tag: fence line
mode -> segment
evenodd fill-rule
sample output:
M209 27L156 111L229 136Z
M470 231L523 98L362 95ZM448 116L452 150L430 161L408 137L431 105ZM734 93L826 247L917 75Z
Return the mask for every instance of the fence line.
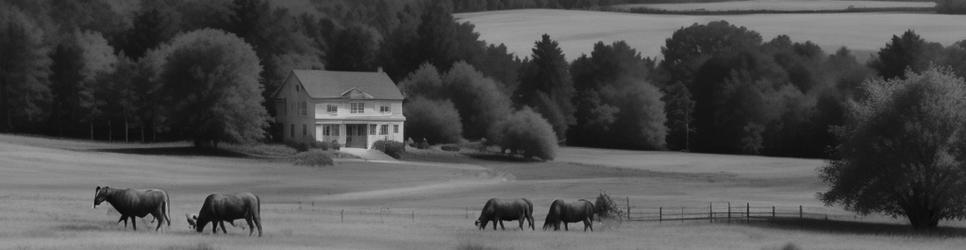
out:
M862 221L862 217L852 215L823 212L806 211L806 207L814 211L816 207L794 206L764 206L747 202L743 204L734 204L730 202L708 202L708 206L634 206L627 196L618 218L625 221L640 222L656 222L660 223L669 222L704 221L711 223L725 222L730 223L742 222L746 223L755 222L780 221L798 220L802 226L806 220L845 221ZM438 217L442 216L467 219L477 216L476 208L466 207L461 211L457 208L424 209L417 213L417 208L394 208L384 207L351 209L326 207L312 202L294 201L296 202L274 202L275 205L288 205L288 208L268 208L273 210L284 211L297 210L315 212L322 214L338 215L340 224L350 220L374 222L377 216L379 223L386 223L387 219L391 219L397 222L401 220L407 220L411 223L416 223L417 214L425 216Z

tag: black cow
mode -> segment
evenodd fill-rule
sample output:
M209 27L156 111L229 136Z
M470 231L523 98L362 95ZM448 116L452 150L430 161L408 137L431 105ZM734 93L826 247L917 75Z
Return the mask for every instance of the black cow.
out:
M584 222L585 228L584 227L585 232L588 228L593 232L592 221L593 223L594 205L592 202L582 199L572 203L568 203L558 199L552 203L548 212L543 229L546 230L552 227L555 231L560 229L560 223L563 223L565 230L569 230L567 223Z
M188 221L191 226L195 228L197 232L202 232L206 224L211 222L213 234L217 233L217 228L220 224L223 233L227 234L224 224L225 220L233 224L232 221L238 219L245 219L250 230L249 235L250 237L257 226L258 232L258 236L262 237L262 229L260 219L260 201L259 197L251 193L245 192L246 193L226 194L211 194L206 198L202 207L197 216L188 216Z
M480 217L476 220L475 224L480 230L484 230L489 221L493 222L494 231L499 222L501 229L505 230L502 221L507 221L518 220L520 229L523 230L525 221L529 221L529 227L534 231L534 221L532 215L533 207L532 202L524 198L516 199L502 199L492 198L486 202L481 212Z
M95 198L92 207L93 208L105 201L111 204L121 215L118 223L125 220L125 228L127 219L131 219L132 228L136 231L136 217L143 218L150 213L157 221L156 231L161 227L162 223L166 223L170 228L170 220L168 215L170 211L170 204L168 194L164 191L160 189L118 189L98 186L95 190Z

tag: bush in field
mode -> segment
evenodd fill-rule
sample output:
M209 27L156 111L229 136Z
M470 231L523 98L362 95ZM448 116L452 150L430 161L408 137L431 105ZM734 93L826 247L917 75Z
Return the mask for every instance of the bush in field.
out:
M399 159L404 151L405 153L405 143L397 141L393 141L379 140L374 143L372 147L373 148L381 151L394 158Z
M405 126L406 134L412 138L416 138L420 143L424 139L432 143L450 143L460 141L462 130L462 125L460 121L460 116L453 104L447 100L432 100L421 97L415 97L407 101L403 107L403 112L407 119Z
M858 103L853 103L846 124L838 130L842 142L837 148L839 159L821 169L821 179L830 186L829 190L819 195L827 205L842 204L847 209L863 214L882 213L893 216L905 216L916 230L935 228L940 220L966 218L966 177L966 141L966 82L944 70L928 69L921 74L908 72L905 79L866 82L865 87L869 97Z
M327 166L335 164L330 156L330 155L320 150L312 150L299 153L295 156L295 165L312 166Z
M524 109L517 111L510 115L505 119L494 125L490 130L488 138L491 138L493 143L501 147L503 152L509 151L512 154L521 154L526 158L537 157L543 160L553 160L555 156L557 148L557 138L551 125L539 114L526 107Z
M599 218L603 218L622 217L623 211L619 208L617 204L607 193L601 192L596 199L594 203L595 209L595 213Z

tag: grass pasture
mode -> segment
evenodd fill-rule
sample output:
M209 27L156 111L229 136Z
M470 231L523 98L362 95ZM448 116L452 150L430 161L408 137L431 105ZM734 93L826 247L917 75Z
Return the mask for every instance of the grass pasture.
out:
M559 43L568 60L572 60L584 53L588 55L597 41L608 43L622 39L645 56L660 57L660 49L675 30L697 23L724 20L736 25L745 26L760 33L766 41L782 34L788 34L793 41L803 42L809 40L821 46L828 53L832 53L843 45L865 57L884 46L892 36L912 28L925 39L946 45L966 39L966 23L962 16L951 15L899 13L847 13L825 14L761 14L739 15L660 15L589 11L527 9L517 10L465 13L455 15L460 20L474 24L482 39L495 44L505 44L510 52L520 56L529 56L534 43L544 33L548 34Z
M414 152L408 159L422 160L393 163L376 163L353 159L337 159L334 166L314 167L296 166L286 159L187 154L167 151L122 151L126 148L168 147L172 145L112 144L0 135L0 233L0 249L447 249L778 249L790 244L806 249L957 249L966 243L962 230L947 229L947 234L931 235L910 234L903 225L859 223L851 226L808 226L804 228L784 225L671 222L662 223L605 221L595 224L596 233L584 233L573 223L571 232L547 232L539 230L548 205L553 199L591 199L602 189L616 198L630 197L635 206L699 206L722 201L820 206L813 196L823 188L813 174L821 160L568 148L563 148L558 162L531 162L455 153ZM264 238L249 238L245 229L229 227L229 235L189 232L183 214L196 212L206 194L216 192L235 192L246 190L261 195ZM119 216L106 204L90 209L94 189L98 185L117 187L158 187L170 191L172 226L159 233L148 229L148 219L139 219L137 233L114 223ZM518 232L515 222L506 223L507 231L477 231L472 224L482 203L489 197L522 197L534 200L537 231Z
M679 11L735 11L758 10L791 11L812 11L845 10L850 8L865 9L918 8L930 8L935 7L935 2L911 1L864 1L860 0L856 1L844 0L747 0L742 1L703 2L683 3L628 4L616 5L612 8L625 10L635 8L647 8L660 10Z

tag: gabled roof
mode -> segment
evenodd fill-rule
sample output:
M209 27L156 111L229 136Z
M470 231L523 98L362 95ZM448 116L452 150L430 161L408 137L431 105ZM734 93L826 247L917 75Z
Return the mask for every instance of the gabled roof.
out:
M338 71L312 70L293 70L292 74L302 85L310 97L315 98L345 98L347 93L355 89L374 99L402 100L404 98L400 91L386 73L382 72L360 72Z

